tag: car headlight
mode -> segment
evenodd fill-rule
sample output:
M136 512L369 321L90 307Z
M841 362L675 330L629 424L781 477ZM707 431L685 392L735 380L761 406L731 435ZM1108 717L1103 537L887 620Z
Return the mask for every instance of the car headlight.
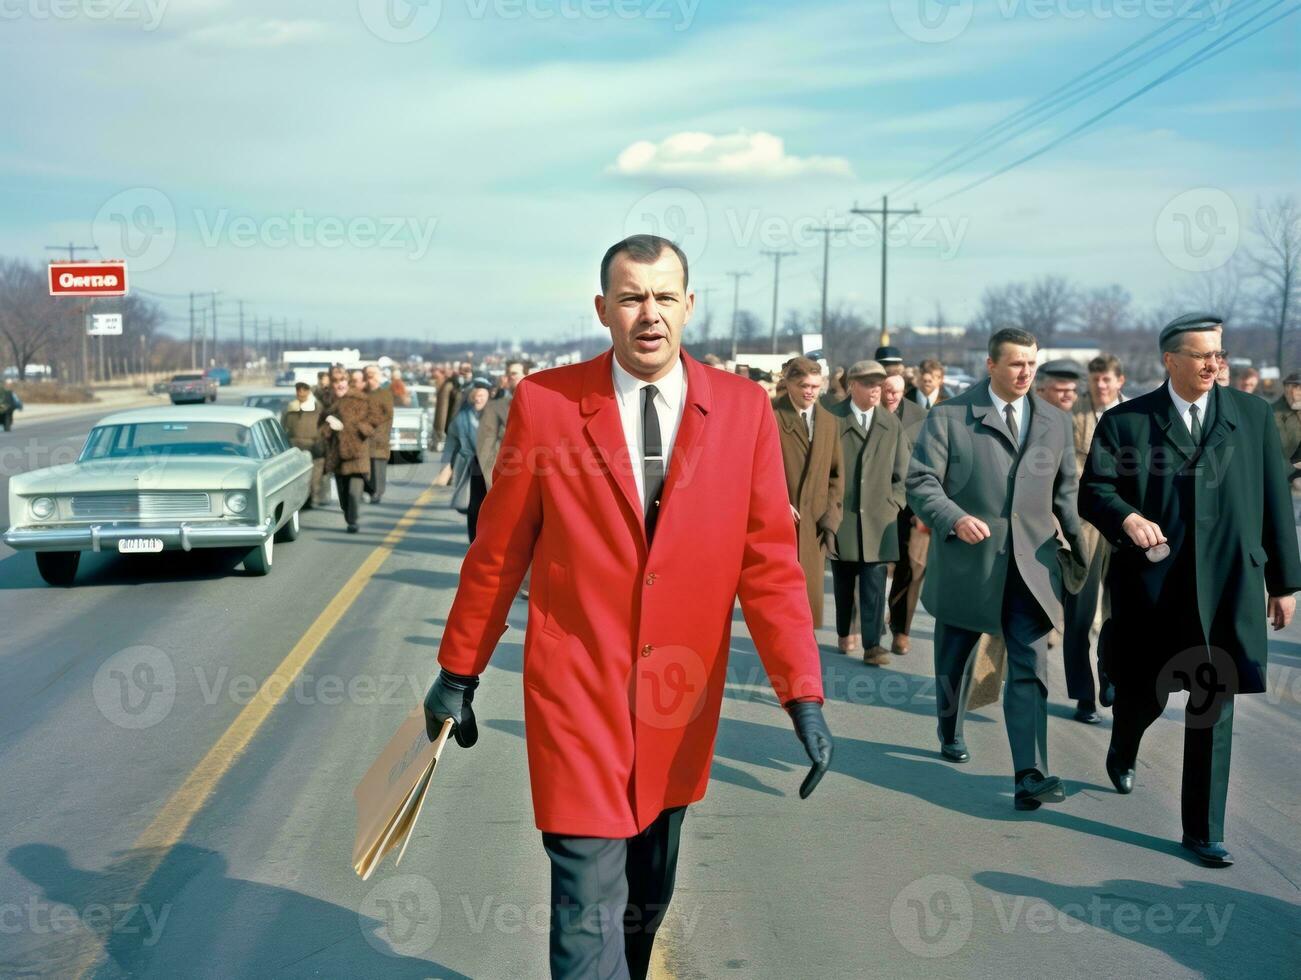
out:
M32 515L38 519L44 520L53 516L56 510L56 504L53 498L46 496L42 496L33 499L29 505Z
M235 492L226 494L225 501L226 508L233 513L237 514L241 514L246 511L248 504L248 497L247 493L241 492Z

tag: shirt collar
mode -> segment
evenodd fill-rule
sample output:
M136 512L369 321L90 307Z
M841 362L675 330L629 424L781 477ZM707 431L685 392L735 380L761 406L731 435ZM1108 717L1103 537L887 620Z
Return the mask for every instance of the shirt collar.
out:
M1167 382L1167 389L1170 397L1180 417L1187 416L1189 407L1193 404L1197 405L1201 419L1204 423L1206 416L1206 412L1211 392L1205 392L1194 402L1189 402L1176 393L1171 383Z
M1005 416L1005 409L1007 405L1011 404L1015 414L1020 415L1023 410L1025 399L1024 395L1011 402L1007 402L997 395L991 385L989 391L990 399L1000 416Z
M657 396L672 414L677 412L685 391L685 374L680 356L674 363L669 373L654 383L658 392ZM640 408L640 390L653 382L647 382L632 375L621 366L616 356L611 356L612 370L615 393L621 405L627 406L631 400L635 407Z

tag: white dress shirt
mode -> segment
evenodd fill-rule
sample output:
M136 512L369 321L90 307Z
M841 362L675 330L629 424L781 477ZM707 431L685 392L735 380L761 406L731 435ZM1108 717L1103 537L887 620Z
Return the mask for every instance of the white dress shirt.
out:
M1006 406L1010 404L1013 410L1013 416L1016 421L1018 440L1018 446L1024 442L1026 436L1025 413L1026 397L1022 396L1010 403L1001 399L990 386L990 398L1001 420L1006 424Z
M1170 397L1176 409L1188 430L1190 435L1192 434L1191 416L1189 410L1191 405L1196 404L1198 408L1199 423L1205 432L1207 406L1209 402L1210 392L1205 392L1194 402L1190 402L1184 399L1176 393L1172 385L1167 382L1167 386Z
M799 411L806 431L811 441L813 436L814 416L814 408L811 406L805 409Z
M866 410L862 410L853 405L852 410L855 417L858 421L865 432L870 430L874 411L874 407Z
M617 357L612 357L612 371L615 393L639 500L644 510L645 498L643 463L642 402L641 390L649 384L626 371L619 363ZM658 416L664 460L663 467L666 478L669 471L669 462L684 405L687 384L682 362L678 358L669 373L654 384L658 392L653 401Z

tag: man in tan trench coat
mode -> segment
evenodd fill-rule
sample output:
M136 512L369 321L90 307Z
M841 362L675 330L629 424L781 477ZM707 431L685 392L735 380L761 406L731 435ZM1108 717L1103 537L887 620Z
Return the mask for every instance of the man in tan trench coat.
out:
M842 451L837 420L819 402L821 375L820 364L800 355L789 361L783 370L783 389L774 402L792 518L796 525L799 557L805 576L814 625L821 629L824 591L825 557L834 551L835 537L842 518Z

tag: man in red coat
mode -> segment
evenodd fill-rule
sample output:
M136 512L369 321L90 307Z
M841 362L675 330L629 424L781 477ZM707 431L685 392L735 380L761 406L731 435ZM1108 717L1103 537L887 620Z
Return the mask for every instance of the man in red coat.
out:
M829 765L832 745L822 714L821 668L787 500L776 425L765 391L748 380L706 367L679 350L692 307L685 257L673 242L653 236L632 236L607 250L595 310L612 335L612 349L594 360L533 374L518 384L475 541L467 553L439 653L440 673L424 702L431 735L450 717L463 748L478 738L471 702L525 572L533 567L524 661L525 722L534 811L552 869L551 971L554 977L645 977L655 935L671 898L684 808L705 794L724 690L733 608L737 598L771 682L814 766L799 792L806 798Z

